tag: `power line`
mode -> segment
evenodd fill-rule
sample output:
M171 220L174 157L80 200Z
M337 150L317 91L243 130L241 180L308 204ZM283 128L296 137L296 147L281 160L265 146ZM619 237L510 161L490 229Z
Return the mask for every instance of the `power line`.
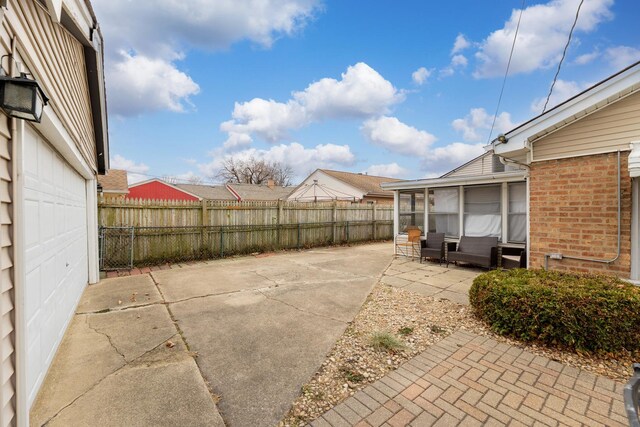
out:
M503 95L513 54L516 42L520 24L525 4L525 0L522 0L522 3L518 20L514 36L506 69L504 78L502 84L498 101L494 115L487 143L487 145L491 142L492 132L493 132L499 109Z
M562 64L564 60L569 46L571 41L573 32L576 26L581 8L585 0L581 0L576 11L575 18L568 37L567 42L565 46L552 83L543 108L542 113L545 112L553 90L560 72Z

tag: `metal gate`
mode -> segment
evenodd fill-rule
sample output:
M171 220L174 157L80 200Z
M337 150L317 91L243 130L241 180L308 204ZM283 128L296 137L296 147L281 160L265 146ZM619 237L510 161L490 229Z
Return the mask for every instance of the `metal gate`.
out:
M99 227L99 256L100 270L106 270L129 269L133 268L133 256L135 227Z

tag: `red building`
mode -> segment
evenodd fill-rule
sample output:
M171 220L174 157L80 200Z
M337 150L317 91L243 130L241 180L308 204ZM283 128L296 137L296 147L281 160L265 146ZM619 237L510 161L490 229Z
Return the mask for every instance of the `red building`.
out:
M165 200L199 201L201 198L191 193L159 179L153 179L141 182L129 186L129 193L125 198L132 199L142 199Z

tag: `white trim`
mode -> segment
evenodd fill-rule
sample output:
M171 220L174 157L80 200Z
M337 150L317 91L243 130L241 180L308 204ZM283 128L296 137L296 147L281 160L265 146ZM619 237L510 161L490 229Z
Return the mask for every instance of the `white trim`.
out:
M471 185L494 184L504 182L509 182L524 181L528 171L512 171L508 172L504 172L488 175L468 176L444 178L405 181L382 183L382 188L388 190L400 190L421 189L426 187L435 188L465 185Z
M634 281L640 281L640 177L632 178L632 209L631 216L632 220L631 225L631 270L630 279Z
M13 191L13 230L14 236L13 240L14 256L13 264L14 271L15 325L14 329L16 338L15 358L16 364L15 370L16 380L15 394L16 398L16 415L17 425L20 427L29 425L28 390L26 376L26 363L27 343L25 337L27 328L25 316L25 291L26 275L25 271L24 242L25 231L24 226L24 206L23 199L24 185L23 160L24 128L25 124L23 120L11 119L12 133Z
M542 137L542 133L549 133L556 130L605 107L610 104L640 90L640 63L616 75L584 92L553 109L533 119L527 123L506 133L507 143L494 143L493 147L496 154L508 157L508 153L525 149L531 138L537 136Z
M635 178L640 177L640 141L632 141L629 145L631 152L628 158L628 166L630 177Z
M396 246L397 240L399 233L399 213L400 201L399 192L397 189L394 193L394 209L393 216L394 220L393 224L394 230L393 228L394 236L394 255L397 255Z
M525 181L526 187L526 248L526 268L530 268L530 249L531 245L530 234L530 177L528 176Z
M151 179L139 182L129 185L129 189L145 184L156 182L166 185L176 190L181 192L192 196L197 198L198 200L202 200L202 197L199 196L192 193L167 182L157 178L153 178Z
M88 273L88 280L89 284L94 284L100 281L99 267L98 236L98 220L97 197L97 182L94 178L93 180L85 180L86 191L87 239Z
M464 234L465 230L464 229L464 221L465 217L464 204L464 186L460 184L459 189L459 227L458 238L460 238L465 235Z
M508 193L509 190L508 183L503 182L501 185L501 237L502 243L508 243L508 227L509 221L508 214L509 216L508 208L509 204Z
M429 204L429 188L425 188L424 191L424 205L423 226L423 230L425 235L425 237L427 232L429 232L429 208L428 210Z

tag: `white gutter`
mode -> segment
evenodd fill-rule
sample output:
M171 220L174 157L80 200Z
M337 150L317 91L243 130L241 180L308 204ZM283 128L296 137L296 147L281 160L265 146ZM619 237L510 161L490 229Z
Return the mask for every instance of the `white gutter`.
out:
M474 185L489 184L499 182L509 182L524 181L527 175L527 171L511 171L509 172L502 172L488 175L466 176L417 180L382 183L381 187L386 190L422 189L426 187L444 187L466 185Z

